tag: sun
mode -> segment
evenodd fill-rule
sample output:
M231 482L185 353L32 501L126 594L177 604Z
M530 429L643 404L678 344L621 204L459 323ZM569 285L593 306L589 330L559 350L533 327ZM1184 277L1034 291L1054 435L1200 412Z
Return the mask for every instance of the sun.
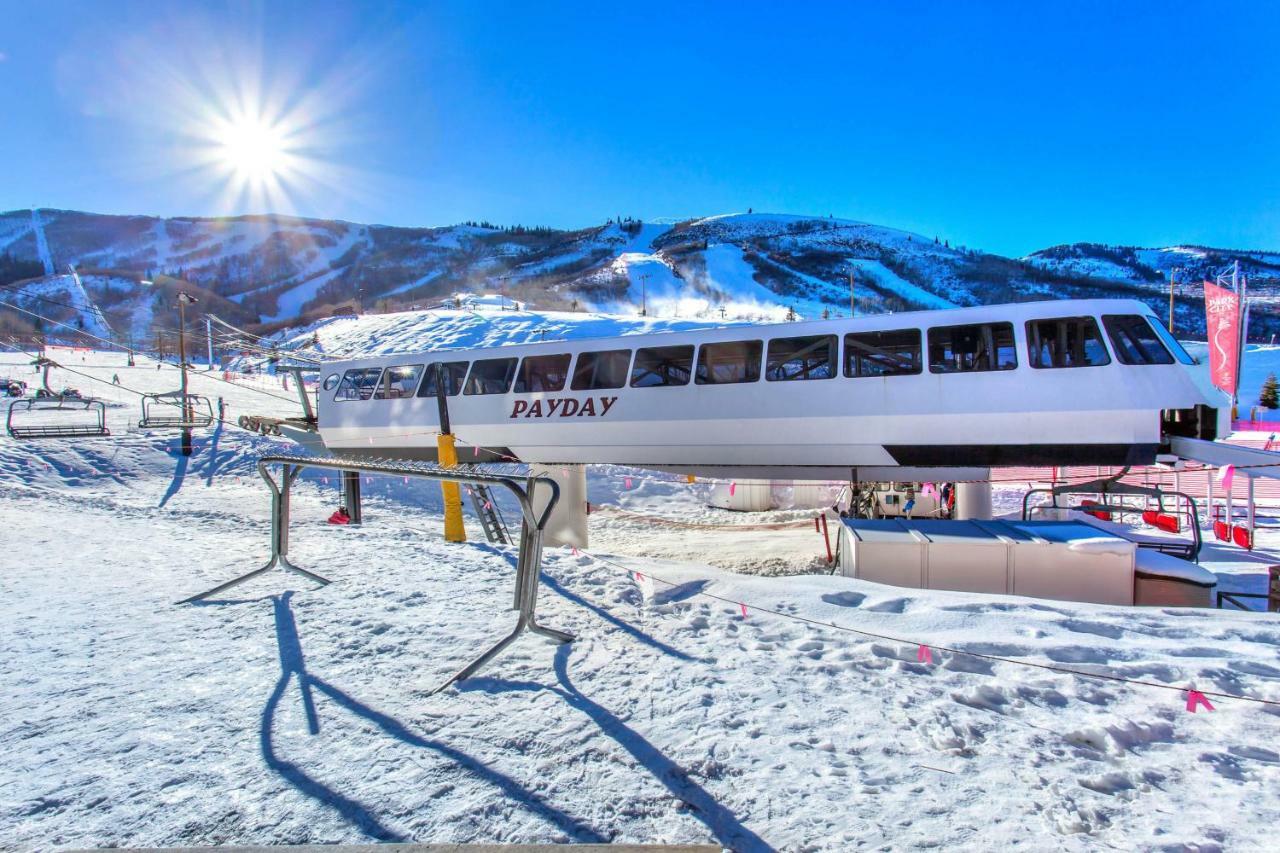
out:
M250 186L260 186L273 183L279 179L288 166L289 157L288 142L285 135L279 127L259 117L253 116L239 116L224 123L217 133L218 156L224 166L230 169L239 180Z

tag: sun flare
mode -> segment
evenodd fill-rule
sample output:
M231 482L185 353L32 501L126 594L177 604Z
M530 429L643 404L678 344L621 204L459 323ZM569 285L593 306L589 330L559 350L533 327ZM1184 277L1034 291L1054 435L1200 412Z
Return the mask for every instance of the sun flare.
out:
M286 168L288 159L287 140L279 128L260 118L248 116L242 116L226 123L217 134L218 152L223 164L233 171L240 180L255 185L270 183L278 179Z

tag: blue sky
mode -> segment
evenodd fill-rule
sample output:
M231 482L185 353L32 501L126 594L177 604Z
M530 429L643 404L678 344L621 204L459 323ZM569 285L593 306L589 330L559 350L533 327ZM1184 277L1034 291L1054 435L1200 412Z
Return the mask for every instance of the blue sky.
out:
M681 217L745 210L829 214L896 226L1009 255L1076 240L1154 245L1188 242L1232 247L1280 249L1280 8L1272 3L658 3L199 3L0 0L0 209L42 206L120 213L195 215L273 211L391 224L438 225L469 219L566 227L596 223L610 216ZM275 187L247 186L221 155L219 128L250 114L286 137L290 167Z

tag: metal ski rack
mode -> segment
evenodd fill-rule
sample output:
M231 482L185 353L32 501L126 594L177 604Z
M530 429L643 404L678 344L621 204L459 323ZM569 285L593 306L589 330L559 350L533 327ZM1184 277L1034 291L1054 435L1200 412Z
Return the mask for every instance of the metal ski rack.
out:
M538 624L536 606L545 526L559 498L559 486L549 478L485 473L459 468L444 468L426 463L406 464L286 455L272 455L259 458L257 469L272 493L271 555L267 564L246 574L183 600L179 604L195 603L218 594L265 573L277 566L323 585L331 582L326 578L297 566L288 559L290 500L291 487L303 469L309 468L411 477L490 488L499 486L510 491L519 504L522 520L515 580L514 607L519 613L515 627L504 638L433 691L438 692L476 673L527 630L562 643L573 641L573 635ZM537 486L550 490L549 499L541 512L534 511L532 493ZM273 464L281 467L280 480L275 479L268 470Z

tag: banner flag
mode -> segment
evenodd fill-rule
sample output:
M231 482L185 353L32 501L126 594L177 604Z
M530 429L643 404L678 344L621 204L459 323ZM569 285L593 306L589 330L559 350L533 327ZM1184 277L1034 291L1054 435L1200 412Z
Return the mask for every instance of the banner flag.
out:
M1206 321L1212 383L1226 393L1234 395L1238 386L1240 306L1240 296L1230 290L1205 281L1204 286L1206 313Z

